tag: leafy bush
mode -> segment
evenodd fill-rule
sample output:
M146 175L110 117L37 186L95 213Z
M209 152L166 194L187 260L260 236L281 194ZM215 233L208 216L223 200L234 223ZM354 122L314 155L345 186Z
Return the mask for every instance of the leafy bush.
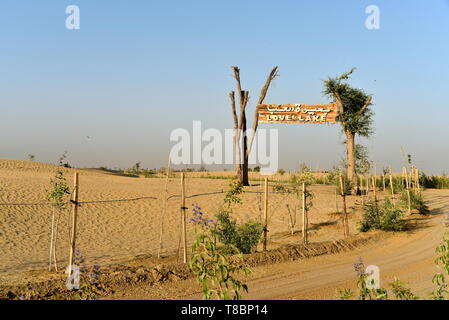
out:
M353 185L351 181L344 175L343 177L342 175L343 185L343 191L345 195L350 195L352 192ZM338 176L336 179L335 183L337 191L337 194L341 195L342 193L340 181L340 177Z
M336 185L337 185L337 181L339 183L340 168L334 167L332 170L326 173L326 177L325 179L327 184Z
M362 232L366 232L370 230L375 229L387 231L399 231L403 230L404 223L402 219L403 215L403 211L399 207L395 207L387 196L382 204L370 203L364 208L364 214L362 219L359 223L359 230Z
M420 214L424 214L422 215L428 214L431 212L430 211L426 201L425 200L423 195L419 192L415 192L412 190L409 191L410 195L411 210L415 210ZM406 190L401 193L400 199L400 203L403 208L408 208L408 196Z
M141 173L145 178L150 178L155 177L153 176L157 173L153 170L149 169L143 169L142 168Z
M303 182L307 185L315 184L316 180L311 169L311 168L304 164L301 164L297 174L295 174L291 175L289 182L294 185L302 185Z
M207 233L199 232L196 235L196 239L192 246L192 256L189 262L190 269L196 275L197 283L201 286L203 295L203 300L210 300L214 297L219 300L241 300L241 290L248 292L248 286L234 276L242 272L249 274L251 270L239 264L231 264L227 256L223 254L217 249L216 245ZM243 257L239 255L240 260Z
M434 275L432 281L437 288L431 293L431 298L435 300L444 300L446 295L447 299L449 299L448 281L447 278L449 275L449 233L446 233L440 245L436 249L437 257L434 262L439 268L444 270L444 273L441 272Z
M280 184L275 184L273 187L273 192L281 192L279 193L287 192L287 191L286 187Z
M449 189L449 179L446 175L438 176L428 176L423 173L421 173L419 178L420 186L425 188L442 189Z
M414 294L411 290L410 288L406 287L404 283L402 281L395 277L393 282L391 284L390 282L391 289L396 299L401 300L417 300L420 298Z
M283 175L285 174L285 170L282 168L281 167L278 171L278 174Z
M261 223L249 221L239 226L237 230L237 237L235 246L243 253L249 253L253 251L256 247L261 237L263 231L263 227Z
M237 203L241 203L241 198L237 195L239 195L244 192L243 191L243 185L241 182L237 181L232 181L229 185L230 189L225 195L224 202L230 206L233 204Z
M218 238L218 240L226 246L226 251L234 252L233 246L241 252L245 254L253 251L257 245L261 237L263 230L262 224L250 221L237 226L237 222L231 218L229 211L221 210L216 216L218 224L215 229L212 230L212 234Z

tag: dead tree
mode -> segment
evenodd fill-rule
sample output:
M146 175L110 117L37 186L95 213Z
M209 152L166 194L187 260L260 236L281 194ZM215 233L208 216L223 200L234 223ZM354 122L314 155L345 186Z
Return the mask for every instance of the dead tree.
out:
M233 120L234 122L234 144L236 159L236 171L239 182L245 186L249 186L248 167L248 163L249 155L251 151L258 125L258 117L257 106L254 114L254 118L251 132L248 138L247 131L246 109L249 97L249 92L241 89L240 70L237 66L233 66L232 69L234 73L234 77L237 83L237 90L239 106L239 118L237 115L235 92L231 91L229 94L231 102ZM276 65L269 74L264 86L261 91L258 102L258 105L263 103L272 80L278 76L278 68ZM242 139L242 147L240 144Z

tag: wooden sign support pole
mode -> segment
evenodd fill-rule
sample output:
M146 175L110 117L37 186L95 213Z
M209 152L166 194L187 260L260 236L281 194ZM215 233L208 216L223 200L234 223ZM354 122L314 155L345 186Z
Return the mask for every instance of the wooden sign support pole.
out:
M75 172L74 177L74 187L72 203L72 223L70 249L69 259L68 274L70 276L72 272L72 266L74 262L74 256L76 248L76 231L77 223L78 205L79 183L78 178L78 174L79 173Z
M264 187L264 228L263 232L264 232L263 251L266 251L267 249L267 242L268 222L268 178L265 178Z
M187 264L187 245L186 224L186 215L185 198L185 185L184 172L181 172L181 208L182 218L181 216L182 224L182 232L183 252L183 262Z

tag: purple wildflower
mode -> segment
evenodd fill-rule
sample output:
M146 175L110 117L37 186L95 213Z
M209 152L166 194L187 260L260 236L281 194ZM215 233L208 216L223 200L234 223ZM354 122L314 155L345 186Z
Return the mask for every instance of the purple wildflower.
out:
M359 256L358 262L354 263L354 269L357 274L358 277L362 276L364 274L365 270L363 259L360 257Z
M192 224L207 228L209 228L215 221L211 219L204 217L204 214L201 209L197 204L192 204L192 216L189 220Z

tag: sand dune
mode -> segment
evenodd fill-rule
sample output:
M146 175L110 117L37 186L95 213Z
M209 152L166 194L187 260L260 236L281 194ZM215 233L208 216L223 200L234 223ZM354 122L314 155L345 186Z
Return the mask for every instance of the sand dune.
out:
M147 200L83 204L79 210L77 247L84 255L88 263L108 264L142 254L157 254L159 245L160 218L164 212L165 178L135 178L115 175L98 170L84 169L64 169L68 183L71 187L74 171L79 172L80 189L79 194L79 201L108 200L149 196L156 196L158 200ZM45 268L48 260L52 207L47 205L9 206L0 206L0 281L5 282L11 274L16 274L28 270ZM0 203L23 202L46 202L45 196L50 188L49 182L58 167L53 165L34 162L0 159ZM309 220L311 227L310 241L337 239L342 238L342 228L335 215L335 191L333 186L311 186L315 197ZM290 236L287 225L288 215L286 204L298 205L298 201L291 195L270 194L269 203L269 226L270 246L274 247L280 244L300 241L300 233ZM164 255L176 254L180 237L180 199L175 197L168 201L167 210L164 217L163 250ZM240 221L252 220L260 221L263 213L263 198L256 194L244 194L242 204L236 206L233 215ZM228 189L229 180L198 178L198 173L187 174L186 187L187 195L219 191ZM70 207L60 214L57 251L60 267L67 264L69 248L69 229ZM213 218L223 201L223 193L186 199L189 209L193 203L200 205L207 216ZM168 195L180 195L180 183L178 177L169 179ZM254 185L245 190L262 191L261 182L253 181ZM356 232L356 221L355 214L351 213L351 233ZM301 230L301 215L298 207L296 229ZM193 240L193 228L189 224L188 231L189 243ZM347 201L351 207L356 199L350 197ZM262 178L256 173L252 176ZM191 214L190 208L186 215Z

